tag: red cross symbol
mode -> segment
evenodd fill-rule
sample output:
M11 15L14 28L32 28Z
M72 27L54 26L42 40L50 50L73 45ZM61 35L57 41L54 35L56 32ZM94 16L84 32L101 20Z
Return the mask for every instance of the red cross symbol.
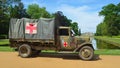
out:
M37 29L36 26L36 24L32 23L27 23L26 26L26 33L33 34L35 34Z
M66 42L64 42L64 47L67 47L68 43Z

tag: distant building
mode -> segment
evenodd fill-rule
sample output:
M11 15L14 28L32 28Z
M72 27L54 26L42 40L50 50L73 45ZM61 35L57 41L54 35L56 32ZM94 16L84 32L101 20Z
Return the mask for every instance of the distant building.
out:
M89 32L85 32L85 33L80 34L83 36L94 36L94 33Z

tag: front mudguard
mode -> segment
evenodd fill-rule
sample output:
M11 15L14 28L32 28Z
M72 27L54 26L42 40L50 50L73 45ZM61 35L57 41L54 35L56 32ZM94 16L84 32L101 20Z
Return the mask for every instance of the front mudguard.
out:
M93 48L93 50L95 50L92 44L93 43L88 42L84 42L86 43L78 44L78 46L75 50L74 48L74 52L78 52L81 48L85 46L89 46Z

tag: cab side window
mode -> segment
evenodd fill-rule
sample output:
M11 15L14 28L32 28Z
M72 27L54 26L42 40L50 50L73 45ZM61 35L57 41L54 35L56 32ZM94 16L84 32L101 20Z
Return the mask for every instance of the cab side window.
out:
M59 32L60 35L63 36L68 36L69 34L68 29L60 29Z

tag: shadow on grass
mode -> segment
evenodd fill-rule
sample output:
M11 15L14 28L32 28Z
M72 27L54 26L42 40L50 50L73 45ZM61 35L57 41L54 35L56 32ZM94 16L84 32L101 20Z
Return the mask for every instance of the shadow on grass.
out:
M81 60L78 56L78 54L74 53L53 53L44 52L40 53L40 54L35 56L34 54L34 57L30 57L32 58L39 57L43 57L56 58L61 58L67 60ZM92 60L90 61L94 61L101 60L101 57L100 59L98 54L95 54Z
M0 46L9 46L9 44L3 44L1 45Z

